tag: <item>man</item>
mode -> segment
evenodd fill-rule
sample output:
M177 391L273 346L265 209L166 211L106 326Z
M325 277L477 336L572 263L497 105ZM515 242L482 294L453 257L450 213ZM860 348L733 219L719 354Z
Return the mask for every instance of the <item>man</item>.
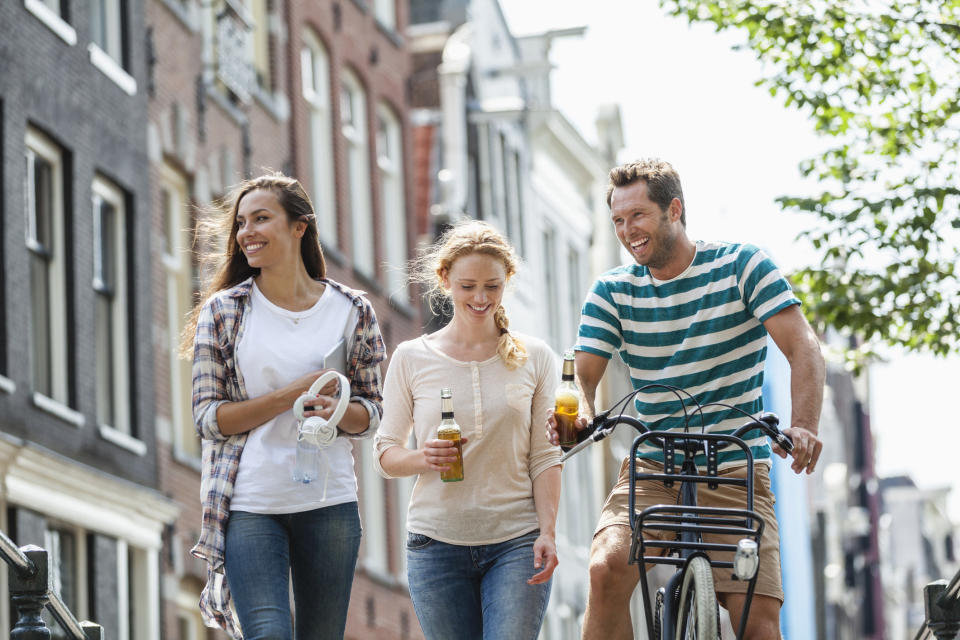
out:
M607 200L617 237L636 262L613 269L598 278L584 304L576 349L576 373L584 397L577 428L584 429L594 414L595 391L614 351L618 351L627 365L635 389L654 381L686 389L702 403L725 402L756 416L762 411L761 389L768 332L790 363L792 410L790 427L783 430L794 442L792 470L797 473L813 471L823 446L817 436L824 382L824 363L816 336L799 310L799 302L773 263L756 246L722 243L694 242L686 235L684 202L679 176L669 163L648 159L612 169ZM627 561L631 538L628 508L628 460L624 461L618 485L612 490L603 509L591 547L589 593L582 638L600 640L633 638L628 602L640 576ZM779 637L779 612L783 599L779 562L779 540L769 482L770 446L762 435L748 441L755 456L755 508L767 523L761 543L761 566L749 615L745 638L770 640ZM638 393L636 405L641 419L655 429L682 428L683 412L678 399L668 391ZM747 583L732 581L730 569L713 571L719 601L729 611L735 630L745 603ZM743 489L723 485L717 490L700 490L700 505L743 506ZM705 412L706 430L728 432L747 422L741 414L715 408ZM672 500L661 482L649 482L637 490L637 509ZM745 477L743 452L721 451L720 473ZM639 453L642 465L662 469L662 453L649 450ZM556 423L551 411L547 420L547 438L557 444ZM773 451L785 458L787 453L774 446Z

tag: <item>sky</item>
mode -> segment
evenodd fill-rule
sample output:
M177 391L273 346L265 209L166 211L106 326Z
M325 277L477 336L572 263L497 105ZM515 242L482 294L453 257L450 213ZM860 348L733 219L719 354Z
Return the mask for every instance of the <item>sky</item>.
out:
M694 239L748 242L766 249L785 272L817 263L816 253L796 235L818 223L814 216L784 213L774 200L777 196L813 193L817 186L800 178L799 163L827 147L829 142L816 137L805 113L783 106L782 100L754 84L764 71L750 50L732 51L742 36L732 33L718 34L708 25L690 25L685 19L668 17L656 2L521 0L500 0L511 31L518 36L562 27L587 26L585 36L555 39L551 52L553 101L588 141L596 141L594 122L599 104L619 103L626 142L621 161L654 156L670 161L682 177L689 235ZM954 486L948 509L954 522L960 523L960 487L955 470L960 416L944 410L936 400L954 394L960 375L960 355L947 359L892 353L886 363L870 367L870 413L877 443L877 469L879 476L909 474L921 488ZM910 438L900 437L909 428Z

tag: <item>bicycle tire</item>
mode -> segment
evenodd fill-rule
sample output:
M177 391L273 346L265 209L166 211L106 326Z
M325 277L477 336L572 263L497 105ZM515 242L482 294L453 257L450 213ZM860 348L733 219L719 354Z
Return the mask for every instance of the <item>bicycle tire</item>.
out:
M717 612L717 603L711 567L709 561L700 555L690 560L684 572L680 594L676 633L676 640L717 640L719 636L719 628Z

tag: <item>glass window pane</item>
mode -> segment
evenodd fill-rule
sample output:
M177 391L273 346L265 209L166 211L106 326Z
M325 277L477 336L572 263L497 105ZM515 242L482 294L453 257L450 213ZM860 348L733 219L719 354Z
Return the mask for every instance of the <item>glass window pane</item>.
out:
M174 211L172 211L173 203L170 193L166 188L161 188L161 221L163 236L164 253L170 256L174 255L176 245L175 238L175 222L176 216Z
M112 305L110 298L101 293L97 293L95 305L96 372L96 400L98 424L113 426L117 426L114 411L115 385L113 333Z
M34 179L33 190L33 227L35 235L34 239L49 256L53 249L52 217L53 213L53 167L47 160L35 154L33 174Z
M115 292L117 260L116 234L117 212L113 204L95 195L94 202L94 245L95 249L94 262L94 287L111 297Z
M31 321L32 341L31 378L33 390L49 397L53 395L51 355L51 323L49 303L49 265L45 257L31 252L30 267L31 289Z

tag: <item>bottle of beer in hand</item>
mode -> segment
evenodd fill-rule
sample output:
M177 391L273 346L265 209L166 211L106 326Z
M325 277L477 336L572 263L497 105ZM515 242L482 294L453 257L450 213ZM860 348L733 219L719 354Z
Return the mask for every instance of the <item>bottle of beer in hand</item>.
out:
M457 460L449 464L448 470L439 472L442 482L452 482L464 480L463 469L461 434L461 429L454 419L452 392L450 388L442 388L441 393L441 423L438 428L437 439L454 441Z
M573 350L566 351L563 359L562 380L555 397L555 417L557 425L559 444L563 446L570 446L577 443L577 431L575 423L578 416L579 392L574 382L574 355Z

